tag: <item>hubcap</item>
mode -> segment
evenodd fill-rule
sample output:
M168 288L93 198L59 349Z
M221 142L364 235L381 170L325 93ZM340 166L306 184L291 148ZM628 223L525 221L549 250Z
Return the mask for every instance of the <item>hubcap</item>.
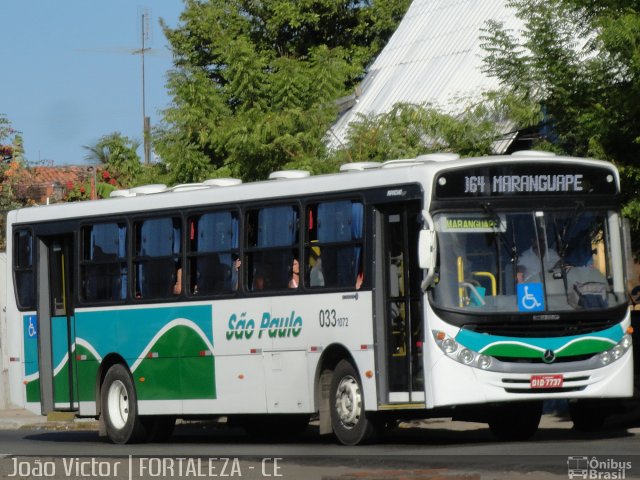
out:
M127 390L125 386L120 380L116 380L110 385L107 400L108 404L107 406L111 422L115 428L122 429L125 425L128 419L129 413L129 399Z
M358 423L361 415L362 407L362 399L357 380L351 376L345 376L340 382L337 389L335 406L337 415L340 421L345 428L354 428Z

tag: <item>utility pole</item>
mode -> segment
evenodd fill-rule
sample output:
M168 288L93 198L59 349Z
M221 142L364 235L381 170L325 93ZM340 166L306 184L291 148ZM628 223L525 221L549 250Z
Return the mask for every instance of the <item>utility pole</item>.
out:
M149 51L150 47L145 47L145 40L149 41L149 12L146 8L142 13L141 18L141 44L142 48L133 52L135 54L141 54L142 82L142 106L143 128L144 161L145 165L150 165L150 117L146 117L145 88L145 52Z

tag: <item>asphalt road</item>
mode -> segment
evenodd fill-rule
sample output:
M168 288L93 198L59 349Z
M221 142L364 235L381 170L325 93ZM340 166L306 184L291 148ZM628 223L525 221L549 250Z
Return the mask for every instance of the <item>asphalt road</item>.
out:
M102 441L94 430L74 430L24 429L0 431L0 473L3 478L35 478L39 472L50 478L215 478L222 477L345 480L378 479L502 479L568 479L570 473L576 478L640 478L640 428L625 426L611 427L597 434L585 434L571 430L571 423L546 417L534 438L528 442L497 443L485 425L445 421L415 422L391 431L379 444L355 447L338 446L331 437L320 437L312 425L301 438L287 442L251 438L241 431L213 423L192 423L179 425L169 444L112 445Z

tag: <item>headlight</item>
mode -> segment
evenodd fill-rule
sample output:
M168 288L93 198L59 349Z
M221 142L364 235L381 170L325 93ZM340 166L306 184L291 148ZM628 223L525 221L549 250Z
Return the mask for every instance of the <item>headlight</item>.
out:
M486 355L480 355L477 360L477 362L478 366L482 369L488 369L491 365L491 357L490 357Z
M461 362L468 365L472 363L474 359L474 355L470 350L465 348L459 352L458 357Z
M605 366L617 360L623 356L630 348L632 344L632 338L630 334L625 334L619 342L612 348L599 354L598 358L602 366Z
M465 365L471 366L485 370L489 369L492 363L492 358L486 355L483 355L467 348L460 349L460 345L454 339L442 331L432 331L436 343L445 354L450 358Z
M446 353L453 353L457 350L458 346L457 342L453 339L449 337L442 341L442 348L445 352Z
M621 345L616 345L611 351L612 354L615 359L617 359L621 357L624 354L625 350Z

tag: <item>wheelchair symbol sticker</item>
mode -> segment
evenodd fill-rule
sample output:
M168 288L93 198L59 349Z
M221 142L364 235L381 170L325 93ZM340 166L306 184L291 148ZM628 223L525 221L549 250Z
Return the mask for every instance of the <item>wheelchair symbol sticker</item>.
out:
M29 338L33 338L36 337L37 333L37 321L35 316L29 316L28 319L27 334Z
M518 310L525 312L541 311L544 310L544 296L542 283L525 283L523 284L518 284L517 288Z

